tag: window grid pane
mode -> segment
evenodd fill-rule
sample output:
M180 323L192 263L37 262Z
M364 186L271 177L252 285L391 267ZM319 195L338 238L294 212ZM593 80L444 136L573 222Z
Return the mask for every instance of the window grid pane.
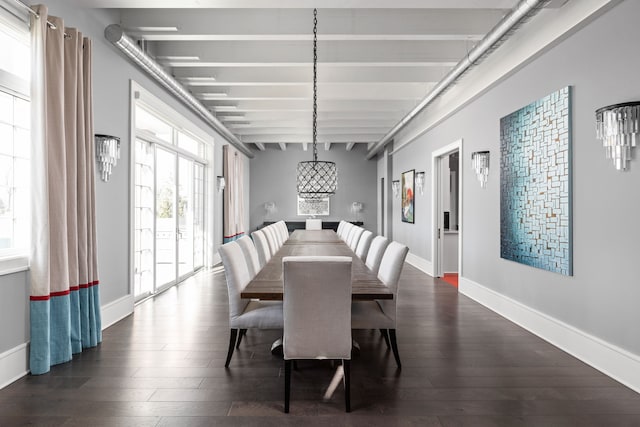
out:
M19 116L16 112L21 111L20 116L26 109L28 113L28 102L4 92L0 92L0 110L2 114L0 121L0 240L0 251L11 253L24 253L28 251L30 240L30 184L30 149L29 130L23 126L29 126L29 120Z

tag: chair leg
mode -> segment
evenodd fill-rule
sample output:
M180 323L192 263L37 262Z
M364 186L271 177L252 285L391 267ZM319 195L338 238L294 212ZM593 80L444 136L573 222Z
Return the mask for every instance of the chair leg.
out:
M230 331L230 338L229 343L228 352L225 364L225 367L228 367L233 354L236 341L238 333L238 329L233 329L233 327Z
M384 339L388 349L390 346L389 335L387 329L380 329L380 332Z
M243 338L246 335L247 329L240 329L236 346L236 349L238 349Z
M347 413L351 412L350 399L350 360L342 360L344 376L345 398L345 407Z
M395 360L396 360L397 366L399 368L401 368L401 362L399 356L396 337L396 330L394 329L389 329L388 331L389 333L391 345Z
M290 393L291 371L291 360L285 360L285 397L284 412L289 414Z

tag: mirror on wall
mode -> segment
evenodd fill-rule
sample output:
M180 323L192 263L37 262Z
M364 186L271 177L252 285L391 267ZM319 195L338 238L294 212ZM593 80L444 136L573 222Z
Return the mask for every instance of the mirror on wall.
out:
M443 200L444 222L444 229L447 231L457 231L459 226L458 215L458 198L459 157L459 152L457 151L443 159L442 175L442 181L444 185L444 192L445 196Z

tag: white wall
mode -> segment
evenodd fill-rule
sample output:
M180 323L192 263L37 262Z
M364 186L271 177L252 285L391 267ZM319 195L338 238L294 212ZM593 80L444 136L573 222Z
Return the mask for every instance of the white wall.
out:
M626 359L635 368L634 372L617 372L618 378L637 388L640 384L640 338L634 325L640 324L638 273L640 229L636 224L640 215L640 161L637 149L629 171L619 173L606 158L601 142L595 138L595 110L602 106L640 99L640 87L637 83L640 56L633 53L637 51L636 21L640 13L640 2L626 0L570 35L488 90L472 102L421 134L426 115L399 134L397 140L406 140L410 135L421 135L393 155L394 178L407 169L425 170L434 150L461 138L464 142L464 155L459 166L465 171L461 185L463 198L462 291L481 299L479 288L496 303L494 310L501 303L517 306L537 319L529 323L532 329L547 321L567 333L557 341L578 355L588 342L597 342L600 349L606 348ZM500 258L499 125L500 118L566 85L573 86L572 125L573 277L568 277L534 268ZM430 261L431 223L430 197L416 197L416 225L400 223L398 208L394 204L394 238L408 245L412 253ZM490 149L492 166L486 190L481 189L471 169L470 152ZM578 336L579 346L569 342ZM589 355L583 352L584 359L591 363ZM593 364L608 365L604 359ZM616 370L615 365L602 368ZM464 90L464 80L458 89Z

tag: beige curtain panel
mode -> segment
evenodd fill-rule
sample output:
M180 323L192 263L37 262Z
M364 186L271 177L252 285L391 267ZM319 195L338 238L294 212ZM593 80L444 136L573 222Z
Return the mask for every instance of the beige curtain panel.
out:
M236 240L243 236L245 232L244 217L244 210L243 161L242 154L228 144L223 147L223 171L226 183L226 187L224 191L224 231L223 239L224 243Z
M31 328L30 369L33 374L48 373L50 366L71 360L73 354L81 352L83 348L96 346L101 340L100 308L97 269L93 131L91 41L74 28L65 28L62 19L48 15L47 6L33 6L40 18L31 17L32 62L32 243L30 309ZM47 21L53 23L57 28L48 27Z

